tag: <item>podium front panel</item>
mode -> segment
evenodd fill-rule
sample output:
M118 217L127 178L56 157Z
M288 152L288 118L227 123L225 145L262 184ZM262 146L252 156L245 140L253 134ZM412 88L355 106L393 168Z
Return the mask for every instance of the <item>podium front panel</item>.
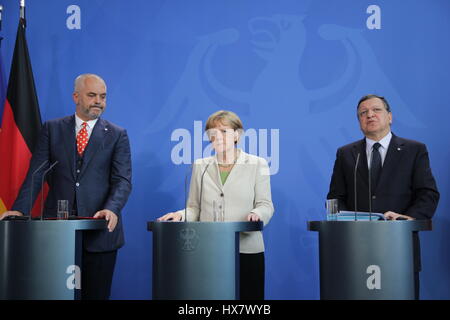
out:
M233 300L239 298L239 231L257 231L262 229L262 223L237 222L152 222L149 225L149 230L153 231L153 299L196 300Z
M358 221L354 222L322 221L310 224L310 230L319 232L320 286L320 293L321 299L391 300L396 299L406 300L415 298L413 232L431 229L431 224L427 222L393 221Z
M82 230L104 229L107 223L103 220L94 221L90 220L76 220L38 221L0 221L0 299L41 300L71 300L80 298L80 291L76 286L81 278L81 258Z

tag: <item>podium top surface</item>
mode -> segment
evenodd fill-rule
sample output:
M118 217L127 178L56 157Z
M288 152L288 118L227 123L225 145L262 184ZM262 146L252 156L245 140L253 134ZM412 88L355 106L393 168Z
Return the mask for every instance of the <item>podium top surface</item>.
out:
M380 220L378 221L307 221L307 227L309 231L321 231L325 229L332 228L357 228L362 227L366 228L370 226L374 228L384 228L388 227L399 228L405 228L411 231L427 231L432 230L432 220L403 220L399 221L385 220Z
M107 221L103 219L81 219L79 220L10 220L12 221L4 220L0 221L0 226L8 228L62 228L69 228L75 230L92 230L105 229L107 226Z
M187 222L181 221L177 222L171 221L151 221L147 223L147 231L155 231L156 229L167 228L184 228L188 227L197 228L218 228L235 232L240 232L261 231L263 228L263 221L253 222L205 222L197 221Z

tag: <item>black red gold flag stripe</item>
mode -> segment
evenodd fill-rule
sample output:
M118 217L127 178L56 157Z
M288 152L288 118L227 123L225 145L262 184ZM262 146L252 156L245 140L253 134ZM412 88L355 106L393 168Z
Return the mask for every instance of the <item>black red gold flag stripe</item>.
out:
M30 160L37 142L38 135L42 125L35 85L25 33L25 20L20 18L16 39L3 113L0 135L0 212L11 208L18 193L28 170ZM36 203L36 207L40 206Z

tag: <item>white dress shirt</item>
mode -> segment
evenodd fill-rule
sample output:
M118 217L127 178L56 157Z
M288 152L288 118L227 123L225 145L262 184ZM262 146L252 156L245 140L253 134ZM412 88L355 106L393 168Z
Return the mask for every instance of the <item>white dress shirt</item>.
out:
M372 155L372 149L373 145L377 142L381 144L381 146L378 150L380 154L381 158L382 165L383 165L392 136L391 132L388 133L388 134L379 141L375 141L370 139L366 137L366 152L368 164L369 169L370 168Z
M76 123L75 130L75 138L81 129L84 122L87 122L87 126L86 127L88 135L88 139L89 138L96 123L98 119L91 120L87 121L84 121L81 119L75 114L75 119Z

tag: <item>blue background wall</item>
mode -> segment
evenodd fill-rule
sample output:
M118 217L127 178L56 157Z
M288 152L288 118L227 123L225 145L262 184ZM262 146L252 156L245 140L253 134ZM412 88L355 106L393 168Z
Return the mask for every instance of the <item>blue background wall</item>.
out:
M146 231L146 223L165 213L183 207L184 180L191 163L207 145L198 130L212 112L224 108L233 110L240 115L252 139L246 139L246 149L268 158L271 167L273 199L276 211L272 220L264 232L266 245L266 297L270 299L319 299L319 287L317 234L306 231L306 221L324 219L323 208L337 148L362 137L355 114L357 100L368 92L383 95L390 101L394 118L393 130L397 135L421 141L428 145L432 167L441 193L441 200L433 222L434 231L422 233L423 266L421 296L426 299L450 299L450 289L449 174L449 115L448 103L450 60L450 2L446 0L359 0L273 1L263 0L174 0L170 1L120 0L28 0L27 5L27 36L43 121L75 112L71 96L74 78L81 73L90 72L100 74L108 83L108 107L104 117L128 129L131 138L134 188L123 214L127 243L119 252L112 293L114 299L151 299L151 233ZM3 0L4 11L2 56L8 76L18 20L18 1ZM380 7L381 29L369 29L372 13L366 11L371 4ZM80 16L67 11L70 5L78 5ZM77 17L80 17L80 29L69 29ZM185 145L184 153L176 151Z

